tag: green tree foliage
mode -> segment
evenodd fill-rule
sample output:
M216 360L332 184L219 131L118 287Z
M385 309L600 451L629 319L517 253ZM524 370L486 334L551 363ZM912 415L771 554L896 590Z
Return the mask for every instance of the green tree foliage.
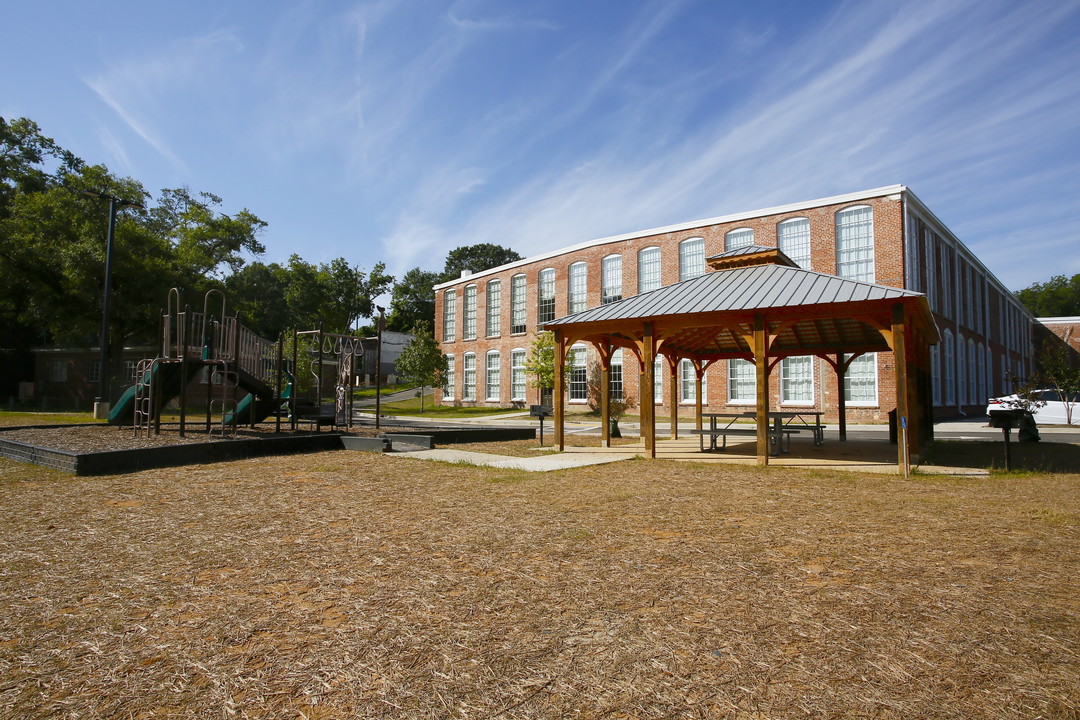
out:
M417 267L407 271L394 286L391 295L390 312L386 322L386 329L401 332L407 332L418 326L432 333L434 329L435 296L434 285L441 281L438 273L423 270Z
M555 347L554 334L549 331L542 331L537 334L530 346L530 350L525 365L525 371L531 378L529 382L530 386L542 390L554 389L555 367ZM571 368L568 361L564 365L564 377L568 378Z
M404 347L396 362L396 370L398 375L420 386L421 411L423 411L424 388L441 384L448 367L447 357L441 353L438 343L430 331L421 326L414 328L413 337Z
M1046 283L1035 283L1027 288L1017 291L1016 295L1032 314L1038 317L1080 316L1080 273L1069 278L1063 275L1054 276Z
M221 199L209 194L192 195L187 189L164 190L156 204L138 181L113 175L103 165L87 165L43 135L32 121L20 119L8 122L0 118L0 325L5 329L17 326L32 328L35 343L52 341L94 343L100 322L109 209L108 201L83 195L87 190L147 205L147 209L127 208L118 211L115 232L110 328L113 346L134 338L153 338L156 334L157 312L165 303L169 287L203 291L211 281L244 264L243 254L263 252L257 236L266 225L246 209L231 217L215 210Z
M475 273L522 259L518 253L508 248L489 243L481 243L473 245L458 247L448 253L440 282L458 279L464 269Z

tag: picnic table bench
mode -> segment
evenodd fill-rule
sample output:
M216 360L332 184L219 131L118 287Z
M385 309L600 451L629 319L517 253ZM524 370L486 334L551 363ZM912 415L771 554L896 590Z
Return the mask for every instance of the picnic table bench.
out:
M821 445L824 441L824 427L820 422L821 412L804 412L783 411L769 413L770 424L768 432L773 455L790 451L791 436L796 433L809 432L813 435L815 445ZM704 451L704 438L709 437L709 451L726 449L727 436L757 437L757 427L743 424L735 424L740 420L754 419L756 415L750 411L741 413L708 413L701 416L709 420L709 428L691 430L690 435L699 435L699 448ZM722 438L722 445L717 448L717 438ZM717 420L727 420L726 424L720 425ZM791 424L797 420L799 424Z

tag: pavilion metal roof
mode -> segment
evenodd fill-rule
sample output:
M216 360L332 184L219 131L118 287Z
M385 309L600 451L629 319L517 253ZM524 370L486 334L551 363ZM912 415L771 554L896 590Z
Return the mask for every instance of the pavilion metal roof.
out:
M932 343L937 341L937 331L922 293L852 280L781 264L784 260L775 257L773 262L712 271L701 276L544 323L545 329L563 329L584 340L601 336L616 345L631 347L632 327L649 320L662 325L668 351L683 356L706 358L741 357L750 352L746 339L755 313L764 313L779 333L771 354L783 355L817 353L845 347L845 352L882 351L888 347L878 329L888 322L888 308L898 300L918 304Z

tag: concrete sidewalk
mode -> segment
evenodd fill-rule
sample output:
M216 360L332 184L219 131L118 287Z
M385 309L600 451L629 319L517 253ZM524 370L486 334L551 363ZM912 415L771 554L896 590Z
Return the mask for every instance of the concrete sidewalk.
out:
M436 449L410 452L409 457L462 464L475 465L532 472L544 472L610 463L633 458L641 452L612 452L599 448L581 448L587 452L555 453L534 457L515 457L450 449Z

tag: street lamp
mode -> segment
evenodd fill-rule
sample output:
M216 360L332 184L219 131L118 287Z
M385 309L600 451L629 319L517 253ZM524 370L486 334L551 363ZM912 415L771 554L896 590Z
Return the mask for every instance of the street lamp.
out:
M144 205L135 201L125 200L100 191L84 190L83 195L109 200L109 218L107 234L106 257L103 296L103 311L100 344L100 379L99 392L94 404L94 418L103 420L109 413L108 343L113 253L116 213L118 207L134 207L142 209Z
M381 369L382 347L382 336L385 326L385 320L384 318L385 308L380 306L375 306L379 313L377 324L376 372L376 402L375 425L376 429L380 429L381 395Z

